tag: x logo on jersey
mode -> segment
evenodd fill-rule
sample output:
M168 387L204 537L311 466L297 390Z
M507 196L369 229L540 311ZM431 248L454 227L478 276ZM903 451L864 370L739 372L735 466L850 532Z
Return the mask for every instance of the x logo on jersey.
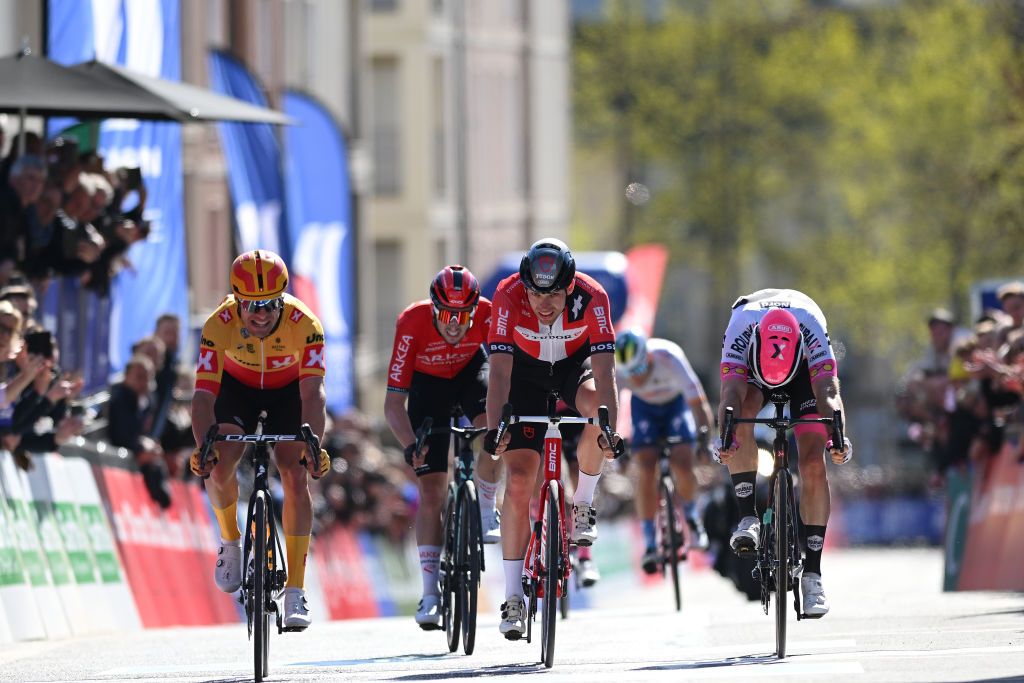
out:
M579 317L580 313L583 303L583 296L578 294L573 300L572 309L572 316L575 320Z
M324 350L322 346L318 348L310 348L307 352L305 367L318 367L322 368L325 367Z
M215 372L214 366L215 352L211 350L202 350L200 353L197 368L197 372Z

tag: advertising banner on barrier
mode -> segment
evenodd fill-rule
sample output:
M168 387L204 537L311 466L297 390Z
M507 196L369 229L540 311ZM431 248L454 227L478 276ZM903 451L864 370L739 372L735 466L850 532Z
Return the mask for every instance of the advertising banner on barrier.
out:
M366 618L379 616L374 596L373 583L370 579L358 540L352 531L344 527L336 526L316 537L316 548L312 554L321 584L325 589L325 607L330 619Z
M197 487L180 482L172 482L172 507L162 511L151 500L140 475L134 472L102 466L97 468L110 506L111 521L125 571L143 625L148 628L181 625L200 625L238 621L232 597L217 590L212 581L211 570L216 560L215 548L209 534L210 520Z
M9 607L19 617L9 622L14 640L68 637L71 631L50 576L48 567L43 557L34 514L30 510L31 501L29 489L22 484L22 477L10 453L0 450L0 486L3 492L6 518L12 529L17 547L31 590L27 592L16 592L11 594L17 601Z
M1019 444L1007 442L999 454L981 465L975 473L966 540L959 583L959 590L1024 590L1024 548L1019 541L1019 534L1024 533L1024 463L1019 460Z
M85 546L83 535L77 525L77 518L59 470L61 463L59 457L34 454L32 458L35 466L29 473L20 472L25 478L25 490L30 491L44 550L64 613L75 636L96 632L96 623L110 623L101 613L94 621L90 612L103 609L96 587L95 574Z
M7 515L6 496L0 481L0 644L12 642L13 637L9 621L14 622L18 617L19 607L28 606L35 611L35 606L31 596L31 590L17 548L17 540L14 533L14 528Z
M70 484L72 498L75 505L79 522L91 556L103 601L112 616L109 626L112 630L133 631L141 626L134 600L121 570L110 528L91 466L84 458L68 457L63 459L64 469Z
M959 583L970 515L971 499L971 475L956 468L950 468L947 472L946 479L947 483L946 490L947 519L944 540L944 570L943 591L955 591Z

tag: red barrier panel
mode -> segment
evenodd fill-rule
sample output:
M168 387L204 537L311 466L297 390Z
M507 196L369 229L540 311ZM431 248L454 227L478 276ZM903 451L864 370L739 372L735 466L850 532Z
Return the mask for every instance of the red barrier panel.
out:
M1017 445L1007 443L998 455L986 462L976 474L972 493L970 517L958 588L962 590L1024 590L1024 548L1019 541L1024 533L1024 463L1019 462L1019 450Z
M328 614L331 619L363 618L380 616L372 586L358 541L354 533L346 528L335 526L330 531L318 535L315 540L316 546L311 554L314 560L324 595Z
M231 597L216 590L211 577L216 555L209 532L210 520L197 489L180 482L171 483L173 505L164 512L153 503L139 474L117 468L99 467L99 479L103 483L115 536L128 580L144 627L211 624L238 621Z

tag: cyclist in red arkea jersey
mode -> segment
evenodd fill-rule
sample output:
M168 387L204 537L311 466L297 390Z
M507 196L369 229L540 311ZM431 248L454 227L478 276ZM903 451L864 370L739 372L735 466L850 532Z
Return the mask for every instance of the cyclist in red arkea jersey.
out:
M491 310L491 302L481 296L477 280L468 269L454 264L441 270L430 285L430 299L411 304L398 318L392 356L389 363L385 415L392 432L405 448L406 461L417 473L420 497L416 521L416 531L423 585L423 597L417 610L416 621L425 631L441 628L440 595L438 568L442 537L442 507L446 499L450 434L430 436L421 452L415 453L415 431L429 415L436 426L447 424L454 408L460 406L462 413L478 427L485 425L486 372L484 347ZM498 463L489 458L480 458L475 471L481 511L484 543L497 543L500 538L499 516L494 502L499 474Z
M534 243L521 262L520 272L500 282L494 298L488 347L491 354L487 405L488 431L484 447L488 452L502 454L508 468L504 501L502 543L506 589L500 631L508 640L519 640L524 630L523 563L530 532L529 503L536 486L544 430L528 424L512 425L501 444L496 443L496 430L506 401L521 415L546 415L548 392L554 388L569 407L586 416L595 416L599 404L608 406L613 430L617 414L617 392L614 373L615 335L611 320L607 294L595 280L576 271L574 259L563 241L547 238ZM602 470L602 449L611 457L614 444L606 443L597 426L586 426L578 447L579 479L574 498L571 538L581 547L589 547L597 537L593 495ZM584 361L590 356L593 370L584 369Z

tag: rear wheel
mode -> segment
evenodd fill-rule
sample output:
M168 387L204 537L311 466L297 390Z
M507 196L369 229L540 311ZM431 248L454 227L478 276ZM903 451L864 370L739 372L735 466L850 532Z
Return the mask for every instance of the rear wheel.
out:
M544 561L544 598L542 612L542 659L545 667L551 668L554 662L555 636L558 614L558 595L561 571L561 504L557 482L551 480L548 484L548 493L545 513L546 528L545 541L541 549Z
M478 605L478 588L480 579L481 561L482 527L479 506L474 481L468 481L463 485L460 506L459 538L457 555L458 561L458 584L461 594L459 604L461 608L463 648L466 655L472 654L475 646L476 620Z
M775 603L777 654L779 659L785 658L789 581L789 538L791 531L789 524L789 518L791 502L789 498L790 487L788 470L781 469L776 476L774 494L775 508L773 512L773 522L775 526L775 544L774 549L776 562L775 575L776 598Z
M253 621L254 669L256 683L260 683L268 673L270 616L267 607L266 593L269 588L267 581L267 543L268 529L267 524L268 506L264 492L257 491L254 507L252 532L255 536L252 540L253 553L253 592L251 603L253 612L252 617Z
M662 525L661 534L661 549L664 561L669 567L674 591L676 610L681 612L681 593L679 563L682 545L681 527L679 517L674 505L674 486L670 478L663 477L659 485L661 520Z

